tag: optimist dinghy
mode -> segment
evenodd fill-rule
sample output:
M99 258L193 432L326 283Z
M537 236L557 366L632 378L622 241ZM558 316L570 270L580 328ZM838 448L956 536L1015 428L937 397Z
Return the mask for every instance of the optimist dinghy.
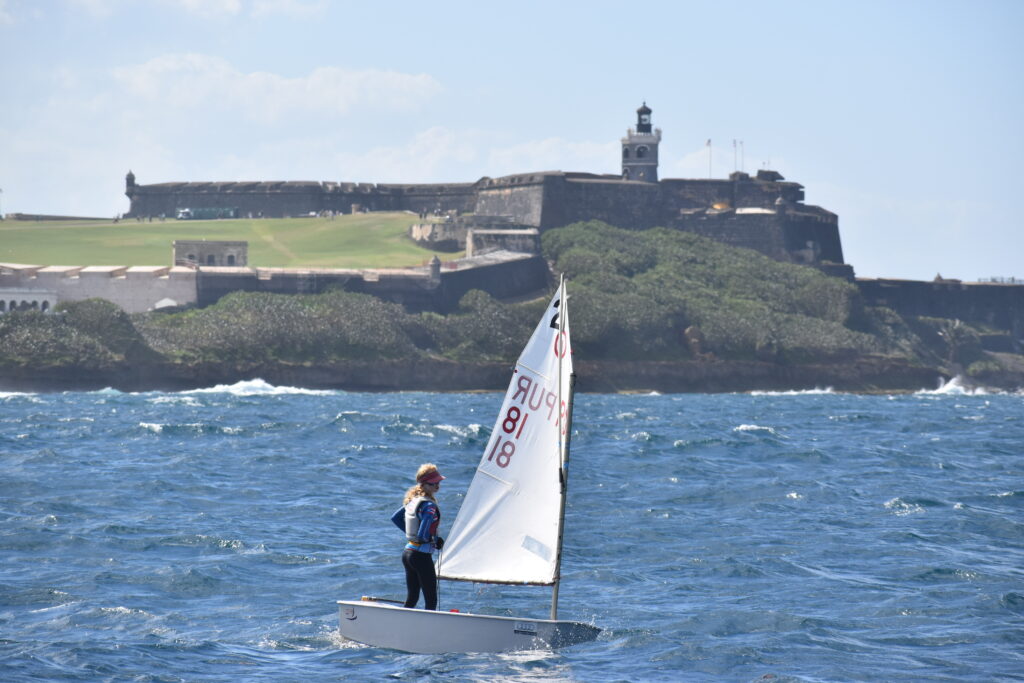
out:
M361 601L338 601L340 633L344 638L374 646L419 653L490 652L556 648L594 640L601 630L589 624L558 620L557 615L574 383L564 279L518 360L491 436L437 564L439 579L504 584L553 586L550 619L543 619L408 609L365 596Z

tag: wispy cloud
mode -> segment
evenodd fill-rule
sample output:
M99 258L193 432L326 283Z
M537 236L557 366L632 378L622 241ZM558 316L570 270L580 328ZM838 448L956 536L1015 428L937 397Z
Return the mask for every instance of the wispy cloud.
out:
M237 15L243 10L243 4L241 0L173 0L174 3L190 13L194 13L206 17L210 17L228 15Z
M442 90L440 84L431 75L372 69L356 70L333 66L319 67L304 76L291 78L268 72L242 72L223 58L200 54L172 54L158 57L141 64L117 68L112 72L116 81L129 95L153 101L166 100L169 106L183 108L202 106L235 109L246 118L266 122L276 121L286 114L301 111L342 114L358 107L373 107L396 110L418 108Z
M605 173L616 173L620 170L617 165L619 145L616 141L600 142L575 142L556 137L543 138L489 149L487 166L500 175L544 170L583 171Z
M261 17L275 15L282 15L300 17L310 17L322 14L327 11L327 2L323 0L254 0L251 12L253 17Z
M14 18L9 9L9 4L7 0L0 0L0 26L11 25L14 23Z
M164 5L204 19L232 18L242 16L250 16L257 19L274 16L291 16L306 18L324 13L328 8L326 0L163 0ZM109 16L129 4L132 0L66 0L84 9L93 16L104 17ZM0 24L2 24L5 16L4 10L7 0L0 0Z

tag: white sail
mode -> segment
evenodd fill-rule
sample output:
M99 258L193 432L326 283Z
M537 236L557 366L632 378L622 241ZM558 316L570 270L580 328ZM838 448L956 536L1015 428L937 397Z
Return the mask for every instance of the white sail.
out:
M438 574L441 578L484 582L550 585L556 581L562 487L560 481L561 447L572 367L567 314L562 282L518 361L489 441L441 555Z

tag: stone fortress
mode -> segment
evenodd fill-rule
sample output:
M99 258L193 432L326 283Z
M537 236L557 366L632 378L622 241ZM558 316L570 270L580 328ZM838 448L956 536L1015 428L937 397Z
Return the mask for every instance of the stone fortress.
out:
M776 171L761 170L754 176L736 171L727 179L658 179L658 150L662 130L652 129L651 110L644 104L637 112L637 123L622 140L622 175L551 171L528 173L496 178L483 177L474 183L436 184L375 184L301 181L281 182L180 182L140 185L131 171L126 178L126 194L132 202L128 217L175 217L181 209L224 210L245 217L290 217L361 211L409 211L422 216L455 217L455 232L444 230L445 223L421 224L416 232L427 242L455 241L463 249L468 230L536 229L540 232L579 221L600 220L621 228L640 229L661 226L696 232L736 246L753 248L776 259L819 266L837 275L852 277L852 270L844 265L836 215L820 207L803 204L803 186L786 180Z
M697 233L734 246L754 249L778 260L807 265L856 283L869 304L889 306L904 314L956 318L983 323L1006 332L998 350L1020 349L1024 335L1024 288L1017 284L967 283L951 280L920 282L855 278L853 268L844 261L836 214L804 203L803 187L768 169L752 175L737 170L726 179L658 179L658 160L662 131L652 126L652 110L644 103L637 111L636 123L621 140L621 174L546 171L480 179L473 183L389 184L301 181L259 182L176 182L140 185L130 170L126 177L126 194L130 200L129 218L177 217L184 210L195 216L292 217L372 211L407 211L420 217L410 230L411 237L440 251L466 249L467 257L442 264L436 261L422 268L363 270L249 268L238 243L193 243L189 254L176 250L172 267L49 267L0 264L0 298L8 299L0 312L18 303L32 305L22 294L36 291L50 308L60 299L106 297L130 311L148 310L161 305L209 305L228 292L241 290L307 294L334 287L371 294L420 310L451 311L468 289L482 289L499 298L524 296L547 285L547 267L539 253L539 232L580 221L600 220L627 230L661 226Z

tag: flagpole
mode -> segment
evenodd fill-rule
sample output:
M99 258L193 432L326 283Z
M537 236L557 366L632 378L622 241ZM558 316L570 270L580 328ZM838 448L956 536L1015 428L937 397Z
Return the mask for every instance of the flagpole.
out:
M709 167L708 178L711 179L712 175L712 150L711 139L708 139L706 145L708 149L709 161Z

